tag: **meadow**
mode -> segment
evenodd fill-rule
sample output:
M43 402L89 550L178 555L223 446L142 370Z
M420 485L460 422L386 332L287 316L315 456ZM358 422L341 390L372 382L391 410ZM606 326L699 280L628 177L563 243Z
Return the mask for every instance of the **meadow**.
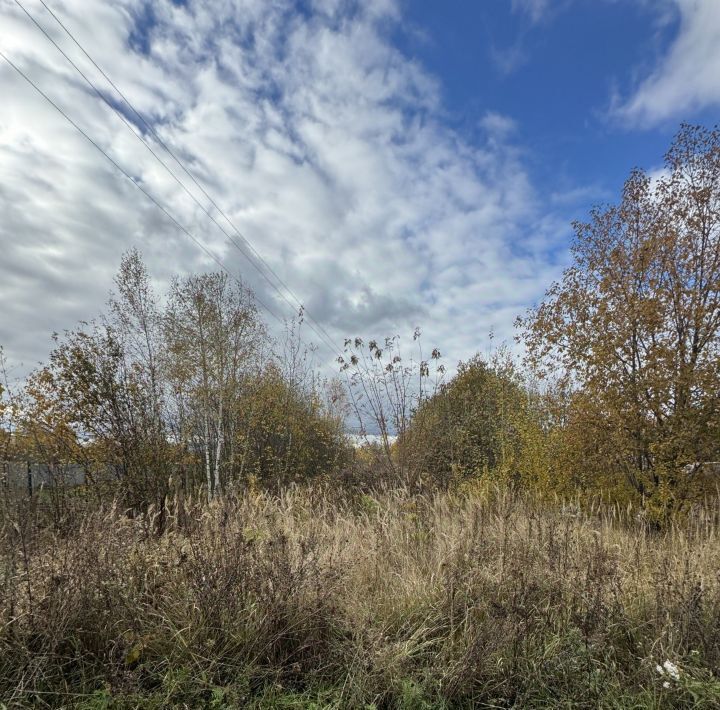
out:
M0 529L0 702L6 707L151 708L457 708L486 707L659 708L720 706L720 504L710 500L661 532L645 522L638 508L545 500L491 485L444 493L419 494L400 489L378 493L347 492L318 482L273 493L248 489L207 504L178 494L168 503L163 535L157 535L157 510L130 517L117 507L89 505L78 493L72 497L61 525L48 523L40 496L6 501Z

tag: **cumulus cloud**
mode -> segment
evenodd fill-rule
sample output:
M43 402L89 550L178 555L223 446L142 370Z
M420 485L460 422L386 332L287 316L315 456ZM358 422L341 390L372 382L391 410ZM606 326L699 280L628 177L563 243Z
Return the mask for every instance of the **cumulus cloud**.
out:
M469 144L444 123L438 81L392 45L389 30L401 15L392 0L362 1L317 0L302 14L290 0L228 0L173 2L63 0L52 5L66 24L260 252L340 345L347 335L386 335L424 325L426 336L454 358L472 355L492 328L498 337L510 337L514 315L539 296L557 271L557 245L568 234L563 223L544 210L512 139L512 120L491 112L485 117L486 143ZM153 277L162 285L172 273L214 269L215 264L88 144L6 64L0 60L0 245L0 290L3 301L0 338L11 360L32 363L46 356L50 334L95 315L102 306L122 252L135 245L143 251ZM290 316L288 308L119 120L86 85L11 0L0 0L0 47L106 150L234 272L240 274L275 311ZM112 97L111 89L35 0L26 0L28 8L81 67ZM208 202L171 161L167 162L204 204Z
M665 55L654 69L642 78L632 95L625 100L616 100L612 111L616 116L634 124L651 125L670 119L681 118L689 112L720 104L720 12L720 3L716 0L672 0L678 21L678 30ZM660 1L655 9L666 16L668 3Z

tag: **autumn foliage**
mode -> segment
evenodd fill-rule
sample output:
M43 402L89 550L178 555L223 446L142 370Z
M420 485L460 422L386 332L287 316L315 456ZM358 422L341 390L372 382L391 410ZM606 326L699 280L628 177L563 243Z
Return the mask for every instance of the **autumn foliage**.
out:
M656 179L636 169L625 183L619 203L595 208L587 222L576 223L571 265L538 305L518 320L524 363L503 345L487 359L477 356L461 364L450 378L438 347L424 352L419 328L407 343L396 336L379 340L347 339L335 379L321 381L314 372L311 354L298 333L301 321L289 324L284 338L271 339L249 290L219 272L176 278L166 294L156 295L139 253L124 256L105 315L58 336L49 362L31 375L21 393L4 384L2 458L27 458L55 464L83 463L89 476L135 511L158 505L179 486L188 493L201 487L209 500L238 485L278 486L319 477L380 486L404 485L420 490L466 486L481 479L532 489L544 495L602 494L607 500L639 503L658 524L700 502L716 485L699 464L720 458L720 132L684 125L666 156L664 170Z
M636 169L625 184L620 204L594 210L588 223L577 223L572 265L549 290L544 301L521 321L531 367L553 379L557 390L563 393L557 418L564 441L564 475L574 475L584 487L604 485L616 490L622 481L662 515L684 503L697 492L687 465L720 459L720 131L684 126L666 156L664 172L657 180Z
M720 691L717 482L708 463L720 460L720 131L683 126L658 178L633 170L617 204L598 207L575 230L571 265L517 324L524 357L505 345L448 370L438 347L425 348L419 328L409 338L347 339L333 378L321 379L301 335L302 314L273 339L248 288L219 272L177 277L164 294L156 294L139 252L124 255L105 313L55 337L50 359L17 387L0 352L0 462L41 462L54 468L82 466L86 484L29 491L4 479L0 491L0 707L211 707L716 707Z

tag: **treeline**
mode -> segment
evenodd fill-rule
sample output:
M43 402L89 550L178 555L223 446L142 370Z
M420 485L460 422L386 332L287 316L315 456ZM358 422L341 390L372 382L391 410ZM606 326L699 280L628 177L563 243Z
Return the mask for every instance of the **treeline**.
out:
M664 168L656 179L635 169L624 186L620 203L594 208L587 222L576 222L571 265L549 289L543 301L517 320L518 338L526 355L521 362L503 347L488 359L477 357L459 365L455 378L443 383L438 351L412 369L397 354L397 341L367 344L354 340L343 366L352 372L350 393L358 418L373 420L389 443L391 431L399 434L394 446L382 446L387 469L400 472L405 479L447 488L491 480L561 496L575 495L641 505L648 520L657 524L717 493L717 466L706 465L720 460L720 131L683 125L665 158ZM408 396L408 382L416 382L417 399Z
M439 350L423 353L419 330L406 352L397 337L379 341L347 340L336 379L319 381L294 323L281 344L271 340L248 290L218 273L176 279L162 300L154 293L139 253L124 256L106 316L58 336L49 363L31 375L23 392L4 400L6 425L0 459L22 455L56 463L84 461L89 469L111 466L126 504L138 510L161 502L174 488L203 489L209 500L233 486L281 485L319 477L365 488L398 484L420 490L466 487L489 481L531 489L542 494L602 496L613 502L637 502L656 523L699 501L718 485L697 464L720 460L720 131L684 125L667 154L659 178L636 169L625 183L620 203L594 208L587 223L576 223L571 265L539 305L517 320L518 334L526 355L522 362L502 347L489 359L477 357L460 364L454 377L448 380ZM358 425L367 445L358 448L345 432Z
M209 500L235 484L284 484L341 469L350 454L342 419L333 401L332 387L315 376L309 354L297 335L298 323L290 323L280 344L272 341L258 313L251 292L221 272L176 278L162 300L153 290L146 268L137 250L124 255L105 316L54 337L55 345L48 363L31 374L21 392L5 399L6 432L0 459L29 458L57 466L79 462L85 464L89 480L120 498L127 507L140 511L152 504L161 507L165 496L179 488L190 492L202 487Z

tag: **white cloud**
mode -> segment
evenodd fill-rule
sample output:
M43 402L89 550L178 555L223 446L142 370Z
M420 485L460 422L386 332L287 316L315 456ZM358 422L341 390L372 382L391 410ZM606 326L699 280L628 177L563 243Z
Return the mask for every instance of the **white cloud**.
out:
M521 12L528 15L532 22L539 22L545 15L548 11L550 5L549 0L513 0L511 5L513 12Z
M516 130L517 126L516 122L510 117L493 111L489 111L480 119L480 127L492 138L502 140L506 138Z
M612 111L618 117L634 124L653 125L666 120L686 117L689 112L720 104L720 1L716 0L672 0L679 20L678 32L658 66L640 81L634 93L624 101L616 101ZM668 2L659 2L655 9L666 16Z
M399 18L398 5L387 0L357 3L317 0L313 13L299 15L290 0L218 0L181 5L168 2L63 0L52 7L188 166L339 344L346 335L385 335L423 325L427 338L456 360L482 348L491 327L499 337L511 337L513 316L540 295L557 271L554 255L568 228L543 209L512 139L511 119L493 113L485 117L489 138L484 145L470 145L444 124L438 81L392 46L387 28ZM10 359L31 364L47 354L50 333L91 317L101 308L122 252L134 244L142 248L155 279L216 266L0 60L0 248L1 341ZM111 112L105 107L10 0L0 0L0 46L106 149L233 269L239 270L263 300L287 315L289 310ZM103 81L35 0L26 0L29 8L94 80Z

